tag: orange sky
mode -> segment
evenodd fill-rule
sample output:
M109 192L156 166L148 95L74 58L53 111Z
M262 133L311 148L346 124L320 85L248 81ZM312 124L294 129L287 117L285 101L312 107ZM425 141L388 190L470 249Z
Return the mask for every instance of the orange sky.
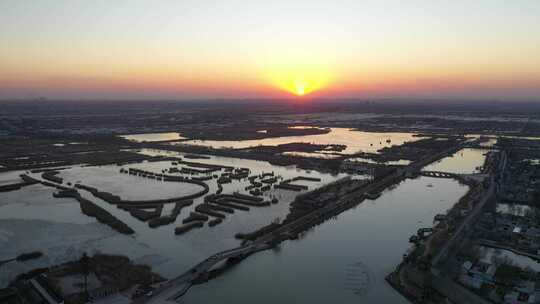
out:
M472 98L537 99L540 95L540 1L412 1L274 1L270 2L233 0L221 3L206 1L183 1L179 3L167 1L42 1L32 4L21 1L7 0L0 3L0 13L3 23L0 33L0 98L109 98L113 99L146 98L206 98L285 97L300 93L317 97L446 97Z

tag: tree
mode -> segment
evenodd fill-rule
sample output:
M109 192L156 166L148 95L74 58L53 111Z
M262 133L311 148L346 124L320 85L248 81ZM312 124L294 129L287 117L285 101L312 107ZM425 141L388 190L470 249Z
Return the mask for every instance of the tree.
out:
M521 271L521 269L515 266L510 265L506 264L501 264L497 269L495 275L495 277L496 281L503 285L510 286L514 285L521 278L519 278Z

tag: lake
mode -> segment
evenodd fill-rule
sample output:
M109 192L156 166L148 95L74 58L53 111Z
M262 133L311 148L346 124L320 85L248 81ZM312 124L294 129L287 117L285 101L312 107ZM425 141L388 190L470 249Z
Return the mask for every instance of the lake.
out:
M346 128L330 128L330 132L325 134L298 136L291 136L250 140L229 141L209 140L190 140L172 144L179 145L187 144L204 146L216 148L232 148L236 149L260 146L275 146L290 143L308 143L320 145L328 145L332 144L341 145L345 145L347 148L339 153L345 154L353 154L357 152L366 152L375 153L380 149L394 145L401 145L406 142L416 141L422 137L415 137L413 133L396 133L370 132L358 131Z
M227 216L223 223L215 227L206 226L182 235L175 235L174 230L196 205L202 203L203 197L196 198L192 206L184 208L175 223L154 229L133 217L129 213L93 196L85 191L80 191L83 196L105 209L135 230L135 236L120 235L108 227L81 213L78 201L68 198L52 198L54 189L40 185L33 185L14 191L0 193L0 259L7 258L29 251L40 250L46 254L44 258L24 263L10 263L0 268L0 286L4 286L16 275L36 267L44 267L79 258L83 252L94 253L99 251L116 254L124 254L135 260L149 264L158 272L167 277L174 277L213 253L238 246L240 242L233 237L237 232L249 232L267 224L278 218L283 219L289 211L289 203L301 192L273 189L264 194L266 199L277 197L280 202L274 205L258 208L254 207L247 211L239 211ZM65 182L79 182L118 194L123 198L136 200L160 198L192 193L199 190L199 186L185 183L165 182L119 173L120 169L137 168L160 173L164 169L172 167L172 161L144 162L122 166L111 165L86 167L77 166L61 171L59 175ZM299 169L294 166L275 166L262 161L210 156L209 159L189 160L197 162L249 168L252 175L271 171L285 179L301 176L321 178L320 182L304 182L310 190L348 175L344 174L333 175ZM223 185L223 193L242 192L249 182L246 178ZM157 150L143 150L139 153L182 157L184 154ZM18 181L20 172L1 174L0 181L5 182ZM217 190L217 183L215 179L207 181L211 194ZM168 215L175 204L167 204L162 212Z

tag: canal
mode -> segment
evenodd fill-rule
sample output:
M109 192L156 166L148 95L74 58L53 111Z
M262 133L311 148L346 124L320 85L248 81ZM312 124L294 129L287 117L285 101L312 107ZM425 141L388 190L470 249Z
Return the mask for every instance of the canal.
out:
M393 270L410 247L408 240L410 235L415 233L418 228L432 226L434 215L447 211L469 188L451 179L442 179L421 177L407 180L393 188L387 190L375 201L366 200L356 207L311 230L298 240L285 242L277 250L261 252L248 258L221 276L205 284L193 287L183 299L181 303L287 303L291 302L304 303L351 303L355 302L372 303L408 303L386 283L385 276Z

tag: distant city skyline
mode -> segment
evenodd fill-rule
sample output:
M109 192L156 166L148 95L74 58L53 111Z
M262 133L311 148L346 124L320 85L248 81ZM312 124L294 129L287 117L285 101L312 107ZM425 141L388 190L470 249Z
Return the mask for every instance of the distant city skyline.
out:
M43 97L51 99L168 99L233 98L286 98L298 95L327 98L457 98L519 100L540 100L540 1L529 0L517 1L488 0L470 1L281 1L82 1L28 1L2 0L0 4L1 27L0 32L0 99L29 99Z

